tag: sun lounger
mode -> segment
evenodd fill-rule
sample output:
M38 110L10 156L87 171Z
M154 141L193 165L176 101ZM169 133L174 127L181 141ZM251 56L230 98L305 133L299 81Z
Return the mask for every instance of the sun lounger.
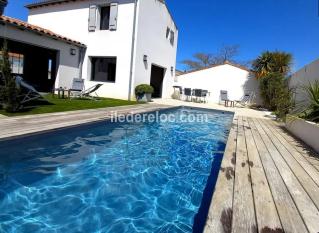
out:
M43 99L43 98L39 92L32 86L26 82L25 82L21 76L16 76L15 80L17 88L21 90L21 94L19 96L20 100L21 98L20 104L22 105L34 100Z

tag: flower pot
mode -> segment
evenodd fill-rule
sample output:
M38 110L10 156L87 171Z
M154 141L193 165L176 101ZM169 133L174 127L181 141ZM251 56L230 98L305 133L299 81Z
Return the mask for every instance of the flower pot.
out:
M0 0L0 15L2 15L6 6L7 6L7 0Z
M152 94L148 93L145 94L145 95L147 102L151 102L152 100Z
M140 102L151 102L152 94L148 93L145 93L137 96L137 101Z

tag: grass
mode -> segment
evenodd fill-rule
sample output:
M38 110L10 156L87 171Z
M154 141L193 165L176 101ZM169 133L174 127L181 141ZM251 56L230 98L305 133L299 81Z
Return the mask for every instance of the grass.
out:
M94 109L120 106L133 105L138 104L138 102L106 98L102 98L97 101L85 99L59 99L51 95L47 95L43 97L49 102L43 102L37 103L37 106L32 107L32 106L24 108L22 111L15 113L8 113L1 109L0 114L8 116L15 116L28 115L48 113L64 112L71 111L79 110Z

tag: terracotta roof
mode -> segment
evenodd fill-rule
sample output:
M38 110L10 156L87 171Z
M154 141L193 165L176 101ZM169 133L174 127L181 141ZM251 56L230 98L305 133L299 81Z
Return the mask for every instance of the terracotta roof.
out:
M182 74L181 75L187 74L200 71L209 69L220 66L225 65L230 65L243 70L250 72L253 72L250 69L244 66L237 64L227 61L222 64L217 64L202 68L194 70L192 70L185 72Z
M17 19L2 15L1 17L0 15L0 22L3 22L20 28L27 29L31 31L45 35L54 39L60 40L69 43L74 44L81 47L86 47L86 45L80 42L73 40L61 35L55 33L47 29L45 29L41 27L33 25Z

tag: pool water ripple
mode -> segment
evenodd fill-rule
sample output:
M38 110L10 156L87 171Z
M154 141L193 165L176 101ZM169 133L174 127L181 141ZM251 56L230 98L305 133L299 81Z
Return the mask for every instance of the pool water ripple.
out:
M175 115L195 113L204 113L209 115L209 123L187 123L181 122L167 123L100 123L18 139L0 143L0 232L23 232L27 233L42 232L130 232L192 232L195 218L201 205L203 195L212 167L218 167L221 161L233 115L218 112L185 108L181 108L167 111Z

